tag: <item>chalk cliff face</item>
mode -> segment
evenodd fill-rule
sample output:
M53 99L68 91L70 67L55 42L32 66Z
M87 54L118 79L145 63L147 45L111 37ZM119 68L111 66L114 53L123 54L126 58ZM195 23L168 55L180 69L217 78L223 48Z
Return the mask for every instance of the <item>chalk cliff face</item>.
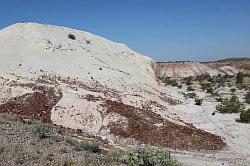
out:
M157 83L154 68L155 62L150 58L142 55L130 49L124 44L116 43L90 33L58 26L35 24L37 23L18 23L1 30L0 31L0 112L11 112L22 115L41 119L67 128L78 129L90 134L102 136L110 133L124 137L131 137L143 143L156 144L167 146L172 146L178 148L194 149L202 146L208 149L218 149L224 146L220 138L211 134L196 129L190 125L183 122L183 116L179 113L170 107L169 102L171 94L166 93ZM181 140L189 135L196 135L203 142L196 142L189 144L180 141L172 142L172 137ZM195 70L201 65L197 64L193 70ZM170 137L165 138L166 134Z
M151 58L141 55L126 47L126 45L113 42L89 33L57 26L45 25L30 23L17 23L0 31L0 64L1 62L0 70L2 81L6 82L8 78L9 82L14 81L18 84L32 83L37 84L40 80L39 86L45 84L46 86L49 84L54 85L62 94L62 99L56 104L56 112L54 107L52 114L52 121L65 126L75 128L84 128L94 125L93 132L98 132L101 124L95 125L91 123L95 120L99 122L100 114L96 107L98 102L92 103L80 101L88 94L122 100L123 97L129 100L129 95L141 94L150 92L157 93L151 87L157 86L153 69L154 62ZM81 116L93 116L93 118L88 118L86 123L80 122ZM67 105L73 110L68 113L63 111ZM70 117L78 113L81 115L74 117L74 123ZM20 95L27 93L19 88ZM12 92L8 94L11 97L17 95ZM94 111L87 111L92 108ZM2 90L1 93L6 93ZM69 35L72 35L71 39Z
M207 73L211 75L216 75L220 74L225 75L223 74L233 75L237 74L240 71L244 72L248 72L249 70L249 60L244 60L246 61L234 61L226 62L228 61L208 62L201 63L197 62L157 62L155 65L155 72L157 77L166 77L181 78L191 76L195 76Z

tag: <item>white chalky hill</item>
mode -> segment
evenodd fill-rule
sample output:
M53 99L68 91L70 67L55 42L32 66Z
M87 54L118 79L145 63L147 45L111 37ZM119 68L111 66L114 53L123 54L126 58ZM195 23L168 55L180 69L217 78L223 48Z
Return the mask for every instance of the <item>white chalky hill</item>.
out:
M34 92L34 88L26 85L32 83L36 86L47 86L52 87L62 94L60 101L55 105L51 111L51 119L53 123L75 129L81 129L88 132L95 133L99 133L103 126L108 125L108 122L113 120L127 120L119 115L114 115L106 117L102 115L103 109L98 101L85 100L88 95L99 96L113 100L118 100L126 104L138 107L142 107L146 103L153 100L166 105L159 97L158 87L153 69L154 65L154 61L150 58L142 55L130 49L125 44L116 43L90 33L58 26L35 24L37 23L17 23L0 31L0 73L1 79L0 94L1 98L0 103L7 101L12 97L24 95L28 93ZM69 38L69 34L74 35L73 39Z
M133 138L142 143L154 144L182 149L220 149L225 146L224 142L219 137L204 131L196 129L192 124L185 123L185 114L181 111L177 111L169 104L179 103L184 99L182 95L178 94L170 93L164 87L160 87L157 82L154 69L155 62L150 58L142 55L130 49L124 44L116 43L90 33L58 26L35 24L37 23L18 23L1 30L0 31L0 112L9 112L40 119L67 128L74 129L78 132L100 136L104 138L112 136L110 133L117 136ZM196 139L188 139L187 142L183 141L186 137L195 137L201 141L197 142Z

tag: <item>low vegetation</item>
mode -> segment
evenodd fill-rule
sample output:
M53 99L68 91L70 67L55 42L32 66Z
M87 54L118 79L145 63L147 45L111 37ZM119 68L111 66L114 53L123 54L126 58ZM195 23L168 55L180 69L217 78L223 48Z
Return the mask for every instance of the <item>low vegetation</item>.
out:
M244 74L242 72L238 72L240 73L237 73L236 78L236 84L242 84L244 79Z
M76 139L69 138L65 140L67 141L66 142L68 143L72 146L77 150L80 151L84 150L95 153L100 152L99 143L100 142L87 140L80 141L74 140Z
M192 85L193 83L192 84L193 77L191 76L189 76L185 78L184 77L183 82L187 85Z
M204 92L205 90L208 91L211 89L214 89L212 87L214 86L210 83L200 83L201 88Z
M216 107L217 110L222 113L238 113L242 111L243 109L244 111L244 105L240 102L238 97L237 96L233 94L233 95L222 100L222 102L218 105Z
M195 105L197 105L201 106L203 101L203 99L196 98L195 101Z
M131 150L127 151L123 157L126 163L130 166L180 166L181 164L175 160L172 159L169 152L162 150L150 148L138 148L140 149Z
M194 93L183 93L183 94L186 99L191 98L195 98L196 96L196 94Z
M45 124L41 122L33 122L31 126L30 125L32 133L32 134L34 137L42 139L48 137L51 132L51 127L47 124Z
M237 91L236 90L235 88L231 88L230 91L231 92L233 93Z
M162 82L166 85L170 85L174 87L179 85L178 84L177 80L173 79L169 78L171 77L167 77L163 79L162 78Z
M0 148L0 165L53 165L63 166L84 165L91 165L95 166L99 165L108 166L118 165L143 166L177 166L182 165L173 159L168 151L161 150L157 148L142 147L135 150L124 148L128 150L123 150L116 148L108 148L108 150L101 149L99 145L102 143L94 139L83 140L83 138L72 137L71 133L65 133L65 136L58 133L57 135L53 134L54 127L52 125L44 124L40 121L28 122L28 123L17 117L13 117L10 115L4 115L0 114L0 137L1 141ZM32 139L34 135L43 139ZM41 130L37 129L41 126Z
M187 86L187 91L194 91L194 88L191 86Z
M211 77L208 73L204 73L206 74L203 74L196 76L195 80L200 82L206 80Z
M248 104L250 104L250 90L245 96L245 102Z
M246 123L250 123L250 108L248 109L244 109L246 110L241 111L240 115L240 119L241 121Z
M177 88L181 89L182 87L181 83L180 85L177 86Z
M69 38L73 40L77 39L76 38L75 35L71 34L68 34L68 38Z

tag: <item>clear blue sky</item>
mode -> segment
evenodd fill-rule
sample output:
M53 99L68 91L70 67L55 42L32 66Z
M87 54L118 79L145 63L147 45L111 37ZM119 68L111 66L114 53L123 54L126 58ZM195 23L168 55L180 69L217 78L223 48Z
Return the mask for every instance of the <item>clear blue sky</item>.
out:
M157 60L197 60L201 61L218 59L228 57L250 57L250 0L0 0L0 29L17 22L34 22L58 25L74 28L91 32L117 42L121 42L126 44L131 48L139 52L152 57Z

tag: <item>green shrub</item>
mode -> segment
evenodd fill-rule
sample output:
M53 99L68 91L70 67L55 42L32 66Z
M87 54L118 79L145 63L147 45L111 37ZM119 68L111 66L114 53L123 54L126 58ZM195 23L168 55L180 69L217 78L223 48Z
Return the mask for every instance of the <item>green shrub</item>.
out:
M90 44L90 40L86 40L85 38L86 44Z
M168 77L164 79L163 82L164 83L166 84L164 85L170 85L174 87L178 85L177 80L171 79Z
M223 100L220 104L216 106L216 108L219 112L224 113L236 113L240 112L244 109L244 105L241 103L240 102L237 96L233 94L233 95L224 99Z
M162 150L150 148L138 148L140 149L133 150L129 150L123 157L127 165L128 164L130 166L180 166L181 164L177 162L178 161L172 159L169 152Z
M225 84L223 83L227 82L227 78L225 77L219 76L221 77L217 76L215 79L215 82L219 84Z
M218 102L222 102L223 100L224 99L220 96L218 97L217 97L214 99Z
M210 87L206 89L206 92L212 94L214 93L214 89L211 87Z
M195 98L196 96L196 94L194 93L184 93L184 97L187 98Z
M113 148L115 147L111 148L112 149L108 150L106 157L105 155L105 159L106 163L110 163L114 162L119 163L123 160L123 156L125 153L124 151L118 148Z
M68 38L73 39L71 40L75 40L75 38L76 40L75 35L71 34L68 34Z
M201 84L201 89L204 91L210 88L212 88L212 84L210 83L201 83L200 86Z
M182 85L180 85L176 86L180 89L182 88Z
M200 99L196 98L195 101L195 105L197 105L201 106L203 101L203 99Z
M191 76L187 76L189 77L184 78L184 81L186 85L192 85L193 83L192 84L193 77Z
M41 122L34 122L31 126L32 135L35 137L42 139L48 136L51 131L51 127L48 125Z
M187 91L194 91L193 87L191 86L187 86Z
M207 80L212 83L214 83L215 82L214 77L209 77Z
M250 108L248 109L244 109L246 110L241 111L240 115L240 119L241 121L246 123L250 123Z
M67 159L69 160L65 160L63 164L63 166L71 166L75 165L75 161L71 159Z
M248 104L250 104L250 90L245 96L245 102Z
M243 83L244 75L242 72L238 72L240 73L237 73L236 78L236 84L242 84Z
M100 151L99 144L99 142L95 141L90 141L86 140L82 141L78 141L71 138L67 138L66 141L68 143L72 146L74 146L75 149L79 151L85 150L91 152L96 153Z
M231 88L230 91L234 93L235 91L236 93L236 89L235 88Z
M243 84L237 84L237 88L240 90L245 89L246 90L250 87L246 84L242 83Z
M196 76L195 80L198 81L202 81L206 80L210 77L211 77L208 73L204 73L206 74L203 74Z

